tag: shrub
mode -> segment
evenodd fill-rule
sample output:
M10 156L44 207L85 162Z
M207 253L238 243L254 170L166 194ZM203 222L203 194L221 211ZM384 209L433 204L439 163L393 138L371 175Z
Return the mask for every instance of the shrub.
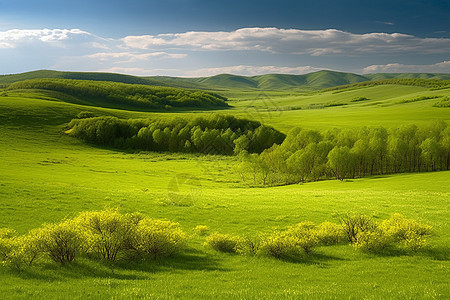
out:
M296 245L296 239L285 235L281 232L276 232L271 235L266 237L263 239L259 248L259 253L277 258L294 257L298 256L300 254L299 249Z
M240 254L246 255L246 254L250 255L254 255L258 254L261 245L261 241L260 237L251 237L247 236L242 238L241 238L239 242L236 247L236 252Z
M145 218L140 220L133 235L132 242L131 244L133 249L142 254L149 256L153 259L170 256L180 251L185 247L186 241L186 235L180 228L178 223L167 221L157 220L149 218Z
M328 222L324 222L315 227L316 233L318 240L319 243L323 245L332 245L341 243L346 240L346 234L342 227L342 226L339 225L334 223Z
M220 252L233 253L237 253L238 251L239 244L242 242L242 238L238 236L234 235L215 233L213 233L206 238L205 245L209 245L211 247L215 250Z
M372 230L376 228L376 224L374 220L368 216L360 214L351 213L347 213L340 217L340 222L343 229L347 236L348 241L351 243L356 243L358 238L359 233Z
M357 240L354 244L355 247L364 251L369 252L380 252L392 244L392 239L388 236L384 234L381 230L376 230L372 231L365 231L357 233Z
M82 251L84 243L83 233L77 223L72 220L68 220L57 224L48 224L41 228L31 232L36 239L40 251L47 254L52 260L63 265L72 262L78 254Z
M390 219L386 220L381 223L380 228L384 234L392 238L396 242L400 243L407 249L415 251L427 245L427 237L431 235L432 227L425 224L422 224L412 219L408 219L404 216L398 213L392 215Z
M210 230L208 226L202 225L197 225L194 229L194 230L198 235L202 236L206 235L209 231Z
M91 212L82 212L76 219L76 221L83 230L85 230L87 241L87 253L93 252L98 254L106 260L111 261L115 261L120 251L128 249L130 245L130 237L136 225L139 220L140 216L136 215L123 215L116 210L108 209L103 211Z
M264 238L261 243L259 251L265 254L276 258L291 257L297 257L306 255L312 252L313 248L320 242L313 222L303 222L290 227L286 230L281 232L276 232L271 235Z

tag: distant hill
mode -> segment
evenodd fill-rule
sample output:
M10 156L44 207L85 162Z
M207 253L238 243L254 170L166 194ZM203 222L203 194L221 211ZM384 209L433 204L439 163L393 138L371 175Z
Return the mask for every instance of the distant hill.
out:
M154 86L161 86L192 89L212 90L217 91L236 89L241 90L280 90L295 89L308 91L317 90L339 86L378 80L393 79L425 79L450 80L450 74L428 73L381 73L361 75L350 73L331 71L325 70L302 75L274 74L270 74L255 76L243 76L227 74L222 74L209 77L187 78L163 76L154 76L142 77L111 73L83 72L64 72L45 70L9 75L0 75L0 85L5 86L15 82L29 79L50 78L105 81Z
M259 90L274 90L298 88L313 90L321 89L340 85L356 83L371 80L363 76L349 73L329 71L324 70L303 75L275 74L270 74L255 76L243 76L227 74L221 74L216 76L195 78L147 77L145 78L161 81L167 84L176 84L177 81L186 84L190 83L199 88L203 88L217 90L225 89L226 90L232 89Z

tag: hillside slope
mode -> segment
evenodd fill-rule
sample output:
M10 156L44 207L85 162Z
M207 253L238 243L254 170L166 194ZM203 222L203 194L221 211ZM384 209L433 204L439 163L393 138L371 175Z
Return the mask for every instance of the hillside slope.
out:
M167 109L171 107L207 108L227 107L227 99L219 95L203 91L182 89L167 87L161 87L132 84L128 84L113 82L64 79L31 79L22 81L16 82L8 86L7 91L10 92L33 91L40 90L56 92L65 96L58 99L68 102L73 102L79 104L114 108L137 109L159 109L163 108Z
M61 79L89 80L96 81L106 81L123 83L132 84L137 84L157 86L167 86L167 84L154 79L145 78L122 74L114 73L88 72L65 72L49 70L38 70L24 73L7 75L0 75L0 85L8 85L15 82L20 81L32 79L50 78Z

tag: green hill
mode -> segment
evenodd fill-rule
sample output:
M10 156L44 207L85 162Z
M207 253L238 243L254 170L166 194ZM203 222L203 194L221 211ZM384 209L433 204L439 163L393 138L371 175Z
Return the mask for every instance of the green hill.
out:
M103 81L97 81L66 79L31 79L13 83L6 88L8 92L34 91L39 90L55 92L59 93L59 97L55 98L68 102L79 104L104 107L134 109L157 109L175 107L191 107L204 108L227 107L226 98L215 94L203 91L182 89L169 87L161 87Z
M209 77L187 78L163 76L155 76L141 77L121 74L92 72L65 72L45 70L41 70L24 73L8 75L0 75L0 87L19 81L31 79L49 78L104 81L155 86L163 86L181 88L222 91L237 90L286 90L293 89L305 91L319 90L333 87L377 80L394 79L425 79L446 80L450 80L450 74L428 73L382 73L361 75L350 73L340 72L325 70L302 75L276 74L270 74L255 76L243 76L228 74L222 74Z
M96 81L107 81L124 83L131 84L137 84L157 86L168 86L165 83L152 79L121 74L113 73L89 72L66 72L47 70L39 70L24 73L7 75L0 75L0 85L7 85L15 82L20 81L31 79L51 78L64 79L89 80Z
M371 80L393 79L429 79L446 80L450 80L450 74L440 73L378 73L374 74L366 74L365 77Z

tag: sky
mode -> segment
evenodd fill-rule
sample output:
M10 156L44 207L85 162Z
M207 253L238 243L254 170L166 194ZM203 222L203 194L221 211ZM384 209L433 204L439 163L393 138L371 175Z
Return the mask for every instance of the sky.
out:
M450 1L446 0L368 0L297 1L235 0L222 1L204 0L89 0L0 0L0 74L10 74L42 69L69 71L85 71L112 72L143 76L169 76L200 77L226 73L249 76L272 73L303 74L325 69L359 74L387 72L419 72L450 73Z

